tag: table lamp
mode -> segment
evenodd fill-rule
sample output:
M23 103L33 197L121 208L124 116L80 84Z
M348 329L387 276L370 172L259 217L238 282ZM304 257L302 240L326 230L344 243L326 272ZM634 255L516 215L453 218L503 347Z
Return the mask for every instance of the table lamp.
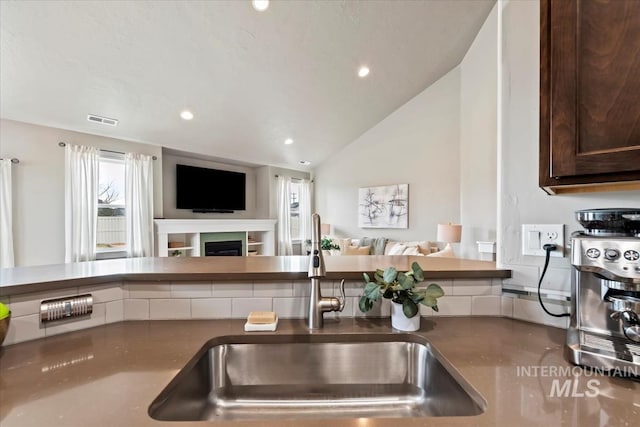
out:
M450 243L459 243L461 240L461 230L462 226L459 224L453 224L450 223L446 224L438 224L437 229L437 242L446 242L447 244L444 250L450 251L453 255L454 251Z

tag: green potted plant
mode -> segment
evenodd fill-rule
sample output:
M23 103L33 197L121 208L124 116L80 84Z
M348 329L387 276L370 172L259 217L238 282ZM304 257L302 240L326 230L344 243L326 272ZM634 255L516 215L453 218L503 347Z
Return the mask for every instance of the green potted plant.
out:
M424 281L424 273L417 262L413 262L410 271L404 272L399 272L393 267L389 267L385 270L377 269L372 280L367 273L363 273L365 284L364 292L359 301L359 307L362 312L370 311L375 302L382 298L391 299L392 321L392 327L399 330L412 331L419 329L420 322L419 309L419 304L431 307L434 311L438 312L437 299L445 294L440 286L434 283L425 288L417 288L416 284Z
M334 250L338 250L339 252L340 248L339 245L335 244L331 239L327 237L323 237L321 240L321 249L323 250L323 254L326 255L332 255Z

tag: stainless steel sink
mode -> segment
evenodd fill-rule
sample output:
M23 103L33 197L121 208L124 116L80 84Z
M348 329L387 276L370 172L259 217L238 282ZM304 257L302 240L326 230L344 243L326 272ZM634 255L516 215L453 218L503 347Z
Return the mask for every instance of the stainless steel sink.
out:
M194 421L198 420L221 421L259 419L394 417L471 416L481 414L486 408L486 401L425 339L415 334L388 334L304 335L256 335L221 337L209 341L177 375L151 404L148 412L154 419L168 421Z

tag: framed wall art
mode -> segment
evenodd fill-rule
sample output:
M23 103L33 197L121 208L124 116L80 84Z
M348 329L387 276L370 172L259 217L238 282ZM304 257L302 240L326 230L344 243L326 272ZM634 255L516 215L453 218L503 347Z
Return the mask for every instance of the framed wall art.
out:
M359 188L358 199L358 227L363 228L408 228L408 184L396 184L384 186L370 187Z

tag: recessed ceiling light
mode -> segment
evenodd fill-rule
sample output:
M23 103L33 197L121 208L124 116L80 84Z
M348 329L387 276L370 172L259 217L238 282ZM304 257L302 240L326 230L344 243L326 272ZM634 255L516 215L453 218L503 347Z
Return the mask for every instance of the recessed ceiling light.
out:
M266 10L269 6L269 0L252 0L252 5L255 10L261 12Z
M367 66L361 66L358 71L358 76L362 78L366 77L369 74L370 70Z
M284 142L285 145L290 145L294 143L293 139L289 138L287 138Z
M195 117L194 116L192 112L188 110L185 110L180 113L180 117L184 120L191 120Z
M300 160L299 163L300 165L304 165L307 166L311 164L311 162L309 161L304 160Z

